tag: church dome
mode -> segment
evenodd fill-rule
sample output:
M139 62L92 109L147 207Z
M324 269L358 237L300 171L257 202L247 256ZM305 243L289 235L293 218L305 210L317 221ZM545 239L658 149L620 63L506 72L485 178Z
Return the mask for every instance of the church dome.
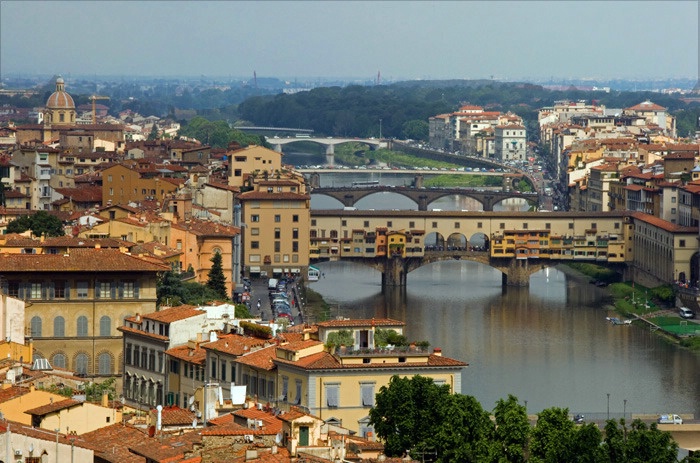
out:
M73 99L64 89L65 84L63 79L59 76L56 80L56 91L47 99L46 107L52 109L75 109L75 104Z

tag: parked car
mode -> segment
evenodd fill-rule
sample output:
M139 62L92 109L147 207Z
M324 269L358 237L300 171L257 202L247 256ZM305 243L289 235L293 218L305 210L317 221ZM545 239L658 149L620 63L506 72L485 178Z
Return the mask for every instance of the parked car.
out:
M576 414L573 418L574 423L577 424L584 424L585 420L585 416L582 414Z
M695 318L695 312L690 309L686 307L680 307L679 309L679 313L680 317L687 319L691 319Z

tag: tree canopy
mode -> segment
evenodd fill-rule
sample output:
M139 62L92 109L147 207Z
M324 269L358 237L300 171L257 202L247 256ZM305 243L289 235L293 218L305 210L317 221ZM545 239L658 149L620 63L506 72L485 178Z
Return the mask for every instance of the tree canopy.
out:
M54 237L65 235L63 225L60 219L44 211L39 211L34 214L22 216L8 223L6 230L9 233L22 233L30 229L34 236L39 236L44 235Z
M196 116L188 123L181 127L179 134L182 136L195 138L204 144L214 147L223 148L227 148L231 142L235 142L242 146L255 145L267 146L264 138L257 135L248 134L230 127L228 123L224 120L219 120L211 121L201 116Z
M604 433L593 423L575 424L566 408L548 408L539 413L534 428L530 424L525 407L513 396L498 401L493 411L493 420L474 397L450 393L449 385L436 385L431 378L416 376L409 378L394 376L376 395L375 406L370 410L369 417L376 434L384 443L386 456L402 456L407 453L414 459L444 463L451 462L510 463L554 463L565 462L588 463L675 463L678 447L669 433L660 431L655 423L648 425L636 419L628 430L624 420L607 420ZM685 463L696 463L691 457Z

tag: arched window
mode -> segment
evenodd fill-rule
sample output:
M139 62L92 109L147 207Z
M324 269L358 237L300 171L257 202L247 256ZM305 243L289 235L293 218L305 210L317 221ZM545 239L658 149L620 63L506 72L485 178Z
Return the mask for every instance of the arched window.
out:
M112 374L112 361L110 353L101 353L98 357L98 373L101 375L108 375Z
M75 358L75 370L77 374L86 375L88 372L88 363L89 359L87 354L83 353L78 353Z
M58 316L54 318L54 337L64 337L65 335L65 320L62 316Z
M110 336L111 334L111 320L109 316L102 316L100 319L100 336Z
M51 363L53 367L63 368L67 368L66 362L66 358L65 354L61 353L58 353L53 356Z
M84 337L88 336L88 320L86 316L80 316L77 320L77 336L80 337Z
M42 335L42 321L40 317L38 316L33 316L30 323L31 332L31 336L34 337L41 337Z

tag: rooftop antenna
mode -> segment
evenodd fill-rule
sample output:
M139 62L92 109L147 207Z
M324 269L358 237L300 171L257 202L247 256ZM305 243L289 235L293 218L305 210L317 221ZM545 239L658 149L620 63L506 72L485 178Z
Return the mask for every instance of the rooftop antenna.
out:
M254 72L254 86L256 90L258 88L257 81L257 77L255 69Z
M381 85L381 75L380 71L378 71L376 81L376 85Z

